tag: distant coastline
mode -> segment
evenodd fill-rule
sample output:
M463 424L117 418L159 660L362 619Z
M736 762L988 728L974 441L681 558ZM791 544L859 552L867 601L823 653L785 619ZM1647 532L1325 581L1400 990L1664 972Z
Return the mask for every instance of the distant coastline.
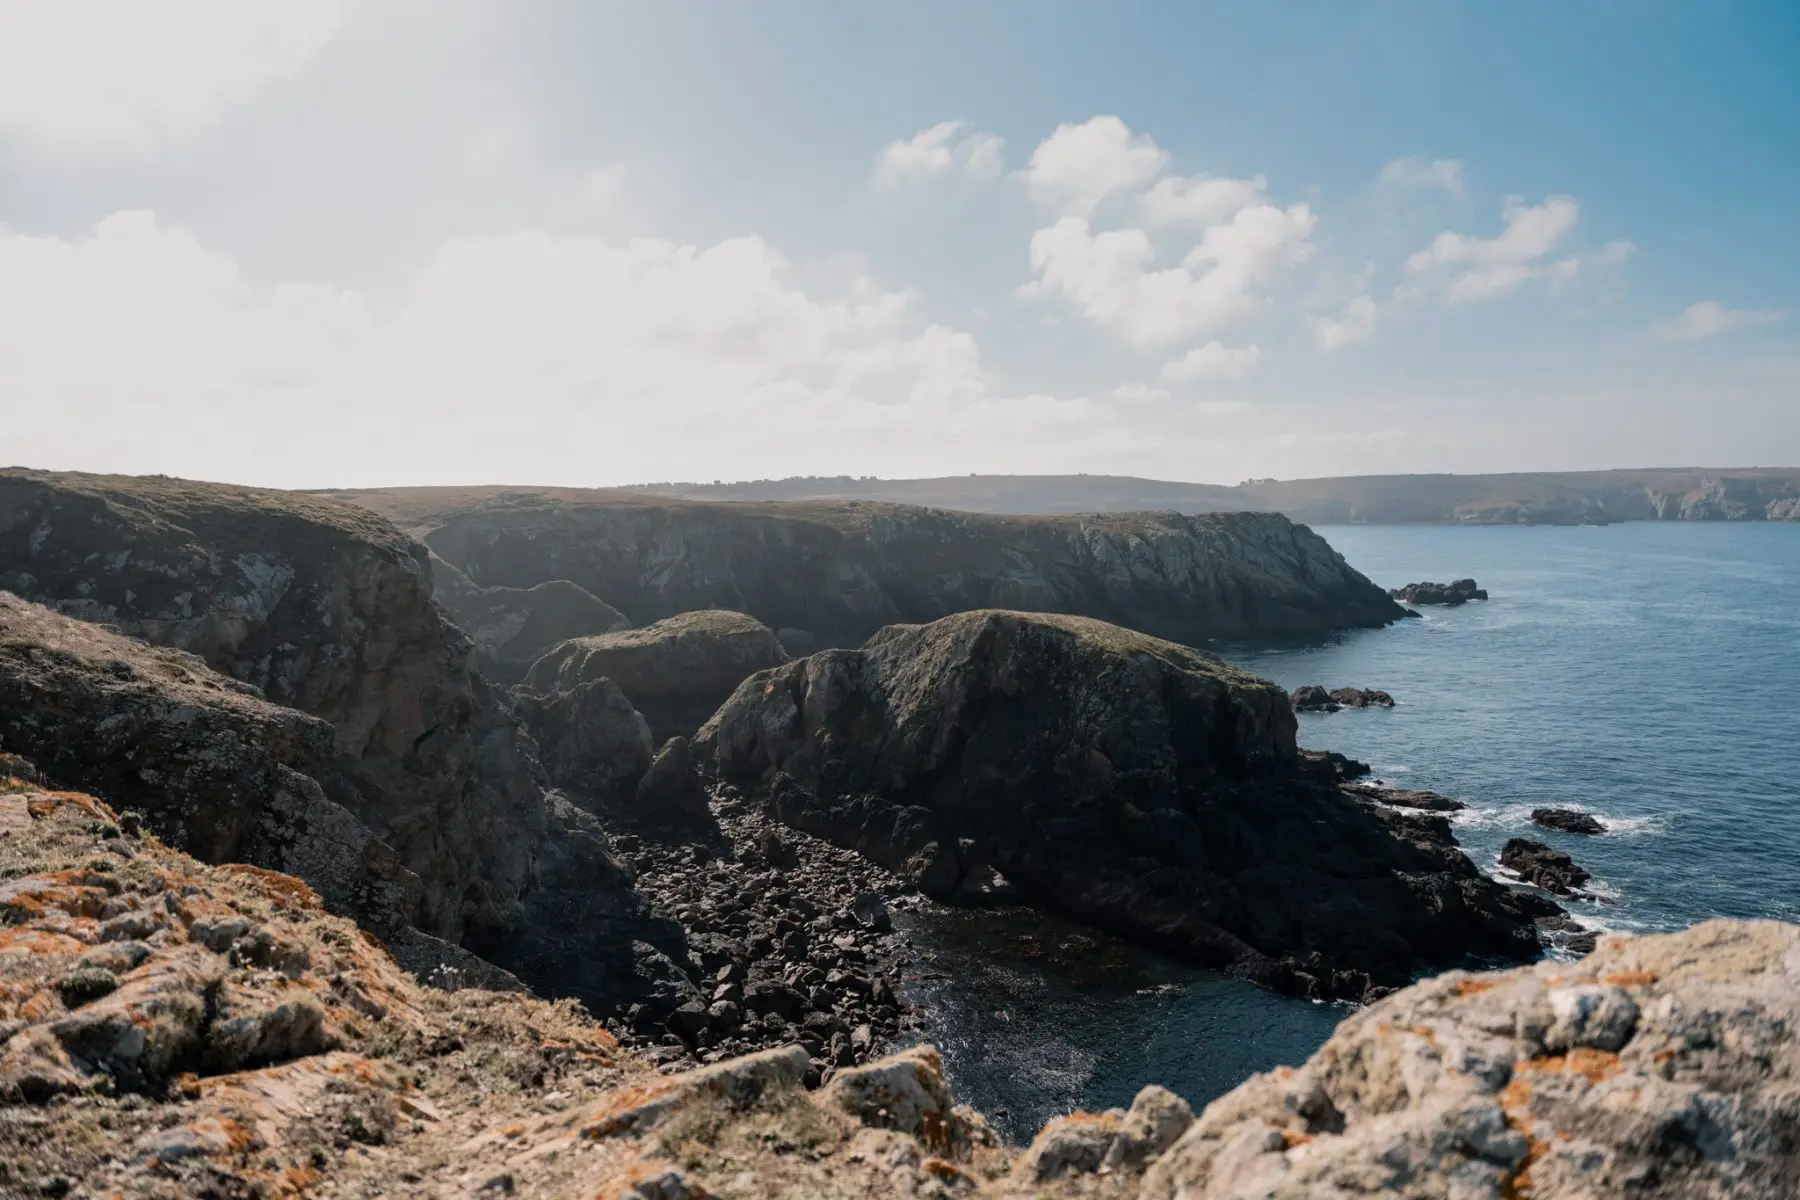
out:
M708 501L746 502L865 499L997 514L1030 515L1169 510L1192 514L1228 511L1278 511L1296 521L1321 525L1361 524L1600 525L1626 521L1800 521L1800 468L1653 468L1557 473L1369 475L1297 480L1250 480L1232 487L1104 475L979 475L893 480L844 476L705 483L654 483L617 489L631 494Z

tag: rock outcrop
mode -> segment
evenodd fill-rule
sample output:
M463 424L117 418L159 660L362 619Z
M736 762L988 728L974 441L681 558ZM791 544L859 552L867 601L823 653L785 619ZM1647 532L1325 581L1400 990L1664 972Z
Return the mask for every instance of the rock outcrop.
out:
M1084 618L985 611L881 631L859 651L829 650L748 679L696 738L722 778L760 798L780 820L863 852L945 899L996 872L1031 902L1281 986L1315 994L1361 996L1369 987L1402 984L1421 965L1450 963L1469 952L1521 956L1537 953L1531 917L1518 897L1481 876L1458 850L1441 818L1403 814L1318 781L1294 748L1295 719L1283 690L1194 650Z
M653 758L655 745L648 725L616 683L601 676L546 695L522 687L514 692L515 707L539 748L540 758L551 784L599 804L633 795Z
M539 657L556 645L571 638L607 633L631 627L628 618L606 603L568 580L550 580L528 588L480 587L469 580L456 567L433 555L431 559L434 598L474 643L477 666L490 679L503 684L516 683Z
M431 490L432 503L412 503L404 489L349 497L396 512L437 552L479 584L522 587L567 578L615 606L638 625L686 611L719 607L748 613L773 629L804 629L822 646L856 645L881 626L991 606L1088 615L1190 644L1211 638L1296 633L1381 625L1402 616L1401 610L1312 531L1271 513L1239 513L1190 516L1169 512L1046 518L1001 517L870 502L727 504L651 500L604 492Z
M573 1007L479 989L425 990L297 879L249 867L203 865L134 830L101 802L0 776L0 1193L25 1196L599 1196L643 1200L716 1196L1013 1200L1291 1200L1354 1195L1485 1197L1629 1196L1660 1200L1787 1196L1799 1167L1800 927L1772 922L1712 922L1675 935L1607 941L1583 963L1429 979L1349 1017L1306 1064L1254 1077L1195 1116L1179 1097L1150 1085L1124 1110L1052 1120L1024 1152L1000 1143L981 1116L956 1102L937 1052L925 1046L816 1077L807 1049L796 1043L663 1075Z
M1526 881L1554 894L1565 896L1578 895L1590 878L1589 873L1573 862L1570 855L1530 839L1512 838L1505 843L1500 856L1500 865Z
M673 736L691 736L747 676L788 661L790 657L769 627L741 612L692 611L658 621L647 627L565 641L534 662L525 677L525 686L547 696L599 679L610 679L647 721L653 738L658 744Z
M1487 590L1478 587L1474 579L1460 579L1447 584L1432 582L1421 582L1411 583L1389 592L1391 597L1404 603L1421 605L1460 606L1472 600L1485 600L1489 598Z
M1530 818L1532 822L1541 826L1563 832L1585 835L1599 835L1606 832L1606 826L1592 815L1578 810L1554 808L1538 808L1531 811Z
M1553 962L1489 976L1454 972L1415 986L1349 1018L1305 1066L1256 1077L1213 1104L1147 1174L1141 1200L1220 1200L1355 1195L1506 1197L1630 1196L1656 1200L1789 1196L1800 1161L1800 1112L1792 1101L1800 1081L1800 928L1772 922L1710 922L1675 935L1606 941L1580 965Z
M632 993L635 965L652 962L658 995L671 968L657 954L680 956L679 930L648 918L592 817L547 795L532 743L508 703L470 666L471 644L434 603L425 549L364 509L312 496L167 479L51 474L0 470L0 586L59 611L198 656L215 670L251 685L270 701L328 722L331 755L354 785L333 795L418 881L416 921L423 932L470 948L554 993L576 979L597 1008L615 1006ZM527 944L552 927L572 962Z
M1336 712L1345 708L1394 707L1395 701L1389 693L1379 690L1352 688L1341 688L1328 690L1321 685L1305 685L1291 692L1291 704L1295 712Z

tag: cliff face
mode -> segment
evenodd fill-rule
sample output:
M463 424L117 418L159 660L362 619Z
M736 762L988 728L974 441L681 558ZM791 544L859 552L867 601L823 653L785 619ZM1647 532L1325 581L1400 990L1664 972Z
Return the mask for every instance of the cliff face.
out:
M1381 624L1400 616L1400 609L1311 531L1274 514L1183 515L1166 513L1050 518L1009 518L864 502L752 505L526 497L450 513L424 537L432 549L481 584L525 587L550 579L568 579L622 610L636 625L694 609L720 608L746 612L772 628L808 630L826 644L854 644L885 624L927 621L969 608L996 607L1087 615L1189 643L1217 637L1299 633Z
M565 580L551 580L528 588L480 587L469 580L456 567L432 555L433 596L474 644L477 665L484 676L500 684L515 684L542 654L569 639L628 629L630 622L619 612L581 588Z
M70 615L115 626L130 635L197 654L213 668L259 688L270 701L319 717L333 728L337 752L355 761L374 787L365 791L358 814L424 882L420 922L428 931L456 940L467 923L503 924L528 881L531 861L516 822L542 802L518 727L486 684L467 668L468 642L437 612L421 548L376 517L344 505L291 494L173 480L0 472L0 587Z
M722 778L752 793L783 821L867 854L944 899L980 893L994 871L1023 899L1294 991L1352 998L1405 982L1421 963L1448 963L1469 952L1527 957L1538 952L1532 916L1507 890L1481 876L1436 821L1406 817L1305 777L1294 745L1295 719L1282 689L1188 648L1084 618L989 611L883 630L859 650L825 652L747 679L695 739Z
M0 472L0 586L65 613L197 655L213 668L256 687L272 703L298 709L329 724L328 750L353 785L338 790L339 799L419 883L414 921L428 934L468 945L555 992L571 986L602 1006L631 991L644 963L634 944L647 942L681 955L679 929L643 920L642 903L591 817L547 794L531 743L502 697L469 666L470 644L433 603L426 551L379 518L350 506L301 495L163 479ZM673 969L661 961L652 972L666 984Z

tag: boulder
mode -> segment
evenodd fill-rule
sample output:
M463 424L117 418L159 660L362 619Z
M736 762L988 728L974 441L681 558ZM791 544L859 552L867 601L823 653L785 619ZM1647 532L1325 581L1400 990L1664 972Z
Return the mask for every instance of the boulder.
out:
M1294 747L1295 723L1285 692L1203 653L1085 618L984 611L881 631L859 650L831 650L751 677L695 739L720 776L760 801L781 821L867 854L937 896L955 899L966 876L990 867L1031 902L1299 992L1360 996L1368 984L1402 985L1421 964L1452 962L1468 951L1526 957L1538 952L1531 915L1456 850L1442 821L1404 816L1315 780Z
M1433 812L1452 812L1464 810L1469 806L1463 802L1426 790L1389 787L1384 785L1359 782L1353 782L1345 784L1345 790L1375 800L1380 803L1399 808Z
M1457 971L1414 985L1348 1018L1306 1064L1255 1077L1211 1104L1182 1138L1151 1165L1140 1194L1143 1200L1205 1200L1356 1195L1503 1197L1628 1196L1659 1200L1789 1196L1800 1158L1800 1111L1792 1101L1800 1074L1800 927L1782 923L1714 921L1672 935L1608 939L1576 968L1557 962L1483 976Z
M528 686L546 695L601 678L611 679L648 721L652 738L659 743L672 736L691 736L744 679L758 671L791 660L772 631L753 618L737 612L699 611L668 618L644 628L574 639L557 646L532 665L525 678Z
M566 580L549 580L526 588L478 586L453 565L432 554L433 597L473 642L477 664L488 678L504 684L516 683L541 655L564 640L630 628L629 619L582 587Z
M1569 833L1587 835L1599 835L1606 832L1606 828L1598 819L1587 813L1569 809L1551 808L1536 808L1530 814L1531 821L1543 827Z
M1291 692L1290 703L1295 712L1305 712L1309 711L1330 712L1338 711L1341 705L1335 701L1329 691L1321 685L1305 685Z
M1577 895L1590 878L1589 873L1574 863L1569 854L1528 839L1512 838L1505 843L1500 856L1500 865L1527 881L1555 894L1564 896Z
M1461 579L1450 583L1424 582L1411 583L1389 592L1390 597L1406 604L1458 606L1473 600L1488 600L1488 592L1478 587L1474 579Z
M698 771L688 738L671 737L658 752L637 787L632 808L637 820L645 826L667 828L688 832L718 833L718 827L711 810L707 791Z
M602 677L544 695L522 686L512 693L516 708L538 748L539 756L550 783L594 804L633 796L651 763L655 745L648 725L615 682Z

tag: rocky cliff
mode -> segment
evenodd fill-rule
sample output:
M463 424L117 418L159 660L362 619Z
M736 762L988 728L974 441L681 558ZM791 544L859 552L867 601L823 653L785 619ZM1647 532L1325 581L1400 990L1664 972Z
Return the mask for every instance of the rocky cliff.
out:
M468 946L556 991L572 985L596 1003L616 1001L647 961L663 991L674 973L645 943L680 957L680 933L671 923L643 922L642 905L591 816L547 794L533 746L503 698L469 666L470 643L433 602L425 550L365 510L315 497L159 478L127 478L0 471L0 585L51 608L195 654L218 671L256 687L270 702L321 718L331 728L330 750L357 785L340 793L342 802L419 882L416 922L426 933Z
M359 494L356 500L403 513L434 550L482 586L526 587L565 578L619 608L638 626L683 611L714 608L746 612L773 629L808 631L823 644L855 644L882 625L929 620L971 608L994 607L1084 614L1189 643L1217 637L1299 633L1382 624L1402 615L1395 605L1313 532L1274 514L1183 515L1171 512L1048 518L1011 518L857 501L792 504L714 504L622 498L615 493L506 493L440 499L423 509L389 493Z
M1406 982L1421 965L1454 963L1466 953L1535 956L1534 917L1548 913L1482 876L1456 848L1440 818L1409 816L1306 776L1295 746L1295 719L1284 691L1197 651L1086 618L983 611L883 630L859 650L827 651L747 679L696 738L722 779L759 797L779 819L863 852L947 900L1003 885L1037 904L1283 987L1317 995L1357 997Z
M636 1200L1031 1197L1035 1200L1281 1200L1380 1195L1482 1198L1638 1196L1646 1200L1787 1197L1799 1165L1800 929L1786 924L1716 922L1664 938L1611 939L1586 961L1486 975L1454 973L1411 987L1350 1018L1307 1064L1254 1077L1198 1114L1164 1088L1146 1086L1128 1109L1054 1119L1023 1150L1000 1143L980 1115L957 1103L930 1046L833 1072L809 1093L806 1051L793 1045L663 1076L574 1009L513 994L423 989L297 879L245 867L202 865L126 828L102 803L0 776L0 1194L67 1197L590 1196Z

